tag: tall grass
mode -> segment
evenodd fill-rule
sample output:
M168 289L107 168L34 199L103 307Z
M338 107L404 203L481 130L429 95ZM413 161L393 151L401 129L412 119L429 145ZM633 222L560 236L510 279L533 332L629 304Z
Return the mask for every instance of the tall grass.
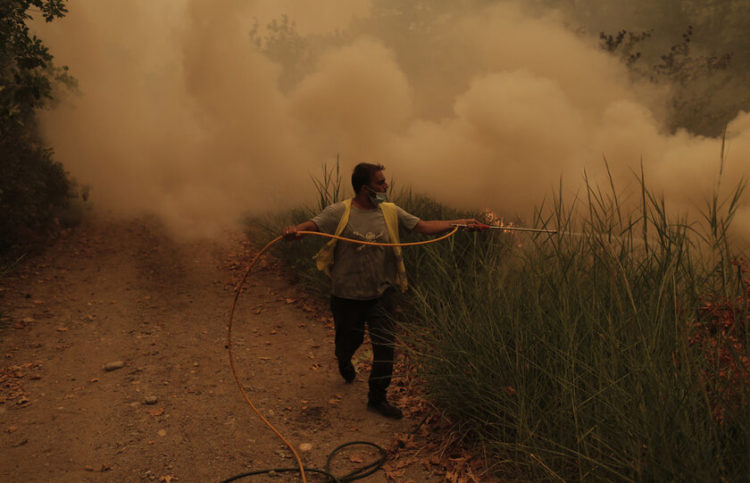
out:
M702 225L670 219L665 203L650 192L642 181L641 208L628 213L615 196L589 185L586 199L567 205L558 197L544 217L538 212L535 222L540 227L551 223L564 234L516 238L521 244L504 242L465 245L458 257L445 256L440 247L427 247L419 256L413 281L416 317L407 319L405 340L421 366L431 400L453 418L461 435L482 443L507 470L524 479L662 481L678 479L742 481L750 474L750 419L747 372L747 291L726 233L744 185L739 185L727 203L711 202ZM700 329L707 299L713 299L733 313L735 337L728 349L717 335L712 343L696 339ZM712 357L712 352L722 351L722 358ZM512 235L478 234L508 238Z
M717 195L709 201L702 220L674 219L664 201L649 191L641 175L641 205L629 211L621 204L613 184L605 190L589 185L584 197L567 204L557 195L549 207L536 212L532 226L559 229L561 234L460 233L445 242L404 250L411 287L400 326L404 345L420 368L427 396L455 422L454 429L460 437L484 445L501 478L567 480L661 481L669 480L744 481L750 473L750 412L748 408L748 300L750 285L727 233L745 184L740 183L724 203ZM301 279L321 295L327 292L328 281L315 271L311 258L324 242L310 236L301 242L278 244L277 255L295 267ZM402 207L426 220L470 216L453 211L426 197L405 191L392 196ZM331 196L334 177L324 168L324 181L318 183L319 207L297 210L267 229L275 235L287 221L300 222L342 195Z

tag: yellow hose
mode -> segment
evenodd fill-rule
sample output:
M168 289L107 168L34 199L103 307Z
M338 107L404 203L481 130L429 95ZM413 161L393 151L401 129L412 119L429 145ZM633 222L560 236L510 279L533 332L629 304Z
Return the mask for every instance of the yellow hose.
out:
M306 477L301 458L292 444L263 416L251 400L242 386L236 368L232 351L232 329L234 312L243 287L252 269L259 259L265 252L282 239L282 234L269 242L253 257L244 276L235 289L235 295L229 316L228 325L227 347L231 369L236 383L245 400L262 422L275 433L293 453L299 467L302 481L306 483ZM394 247L415 246L438 242L452 236L458 231L459 227L455 226L451 231L437 238L417 242L399 243L391 243L371 242L353 239L325 233L310 231L295 232L300 235L315 235L365 245Z

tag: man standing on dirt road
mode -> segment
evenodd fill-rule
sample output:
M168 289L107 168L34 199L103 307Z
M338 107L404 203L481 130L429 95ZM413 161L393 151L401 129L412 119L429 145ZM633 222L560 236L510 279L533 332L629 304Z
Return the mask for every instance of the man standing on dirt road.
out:
M387 401L386 394L392 377L394 357L394 328L393 314L396 306L395 289L407 290L406 274L400 247L389 247L365 245L331 239L316 256L317 267L332 278L331 308L335 327L335 351L341 376L349 384L355 379L356 373L351 358L363 342L366 323L372 344L373 360L369 381L368 409L390 418L401 419L402 412ZM388 184L383 173L384 165L361 163L354 168L352 175L353 198L330 205L310 220L297 225L288 226L283 229L284 239L293 240L301 238L300 231L317 231L369 242L399 243L399 228L424 234L439 234L451 230L453 224L473 225L479 223L473 219L441 220L424 221L386 200Z

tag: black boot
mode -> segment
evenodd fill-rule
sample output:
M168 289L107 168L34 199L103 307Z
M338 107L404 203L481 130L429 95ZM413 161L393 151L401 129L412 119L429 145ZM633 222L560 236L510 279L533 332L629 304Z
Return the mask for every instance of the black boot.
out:
M368 401L367 408L371 411L376 412L380 414L385 417L393 419L400 419L404 416L401 410L387 402L387 400L383 400L378 402Z
M339 360L338 365L340 374L344 379L347 383L352 383L356 376L356 371L350 359L345 361Z

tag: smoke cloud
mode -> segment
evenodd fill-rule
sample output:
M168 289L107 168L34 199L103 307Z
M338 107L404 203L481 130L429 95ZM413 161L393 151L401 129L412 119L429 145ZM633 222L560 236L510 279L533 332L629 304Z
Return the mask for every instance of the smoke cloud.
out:
M70 0L67 18L36 27L60 65L67 65L79 82L79 94L67 97L43 118L44 131L58 158L80 183L92 186L92 200L115 214L157 213L179 234L208 236L247 212L264 213L311 200L314 191L309 177L340 155L344 174L360 161L381 162L398 182L462 208L491 208L504 215L525 217L563 181L566 197L583 193L584 171L596 183L605 183L605 157L618 185L633 186L643 164L648 185L682 210L701 206L717 184L722 140L665 131L661 120L665 93L647 85L633 84L623 64L600 50L595 39L570 31L556 13L530 16L515 3L454 2L467 8L433 7L394 19L383 0L295 2L291 1L170 1L112 0L105 2ZM724 187L750 175L750 115L742 113L727 127ZM295 22L288 55L273 55L268 47L276 38L263 26L284 16ZM745 200L735 224L738 231L750 236L750 205ZM256 25L261 37L250 35Z

